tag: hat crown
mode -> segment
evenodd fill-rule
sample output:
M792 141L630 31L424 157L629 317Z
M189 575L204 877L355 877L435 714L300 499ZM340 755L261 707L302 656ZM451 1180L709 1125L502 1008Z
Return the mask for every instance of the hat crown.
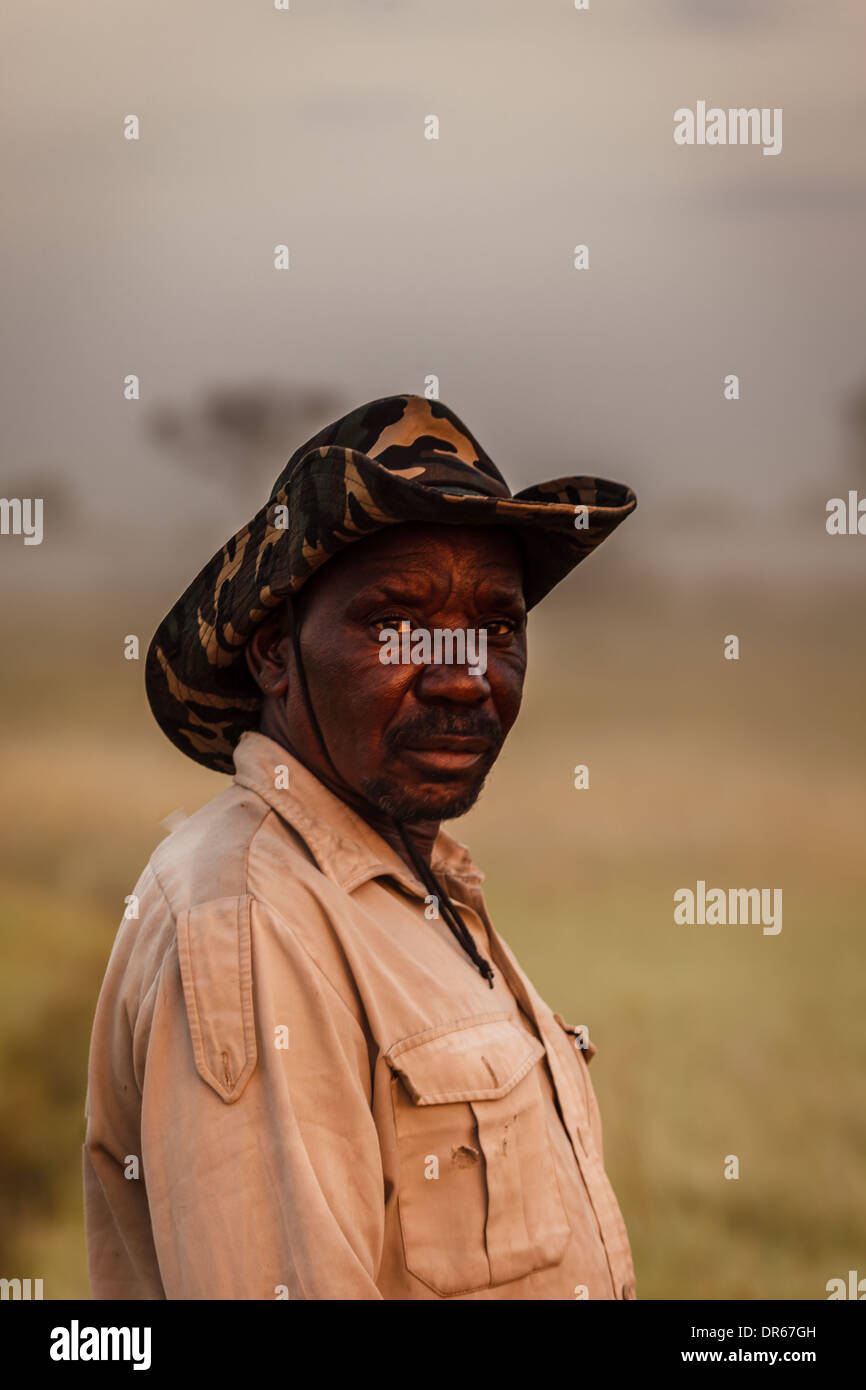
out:
M369 402L327 426L296 450L274 485L271 496L272 500L283 490L292 474L320 451L329 447L345 448L360 452L388 471L436 491L492 497L511 497L510 489L493 462L458 416L440 401L416 395L398 395Z

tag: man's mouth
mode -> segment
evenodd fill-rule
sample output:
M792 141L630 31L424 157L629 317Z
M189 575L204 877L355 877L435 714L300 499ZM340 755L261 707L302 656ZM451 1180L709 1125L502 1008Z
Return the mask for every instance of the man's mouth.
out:
M401 752L408 761L422 769L436 769L440 771L460 772L469 770L483 759L484 754L490 751L491 745L488 740L475 736L441 735L424 737L402 747Z

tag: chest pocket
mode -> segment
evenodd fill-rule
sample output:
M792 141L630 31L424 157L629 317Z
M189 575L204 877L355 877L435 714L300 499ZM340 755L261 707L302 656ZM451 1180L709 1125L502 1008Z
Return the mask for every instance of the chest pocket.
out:
M399 1211L407 1268L438 1294L449 1296L504 1284L561 1261L570 1232L561 1197L547 1130L548 1119L537 1069L545 1048L507 1013L490 1013L446 1024L395 1043L384 1055L393 1072L392 1093L400 1167Z

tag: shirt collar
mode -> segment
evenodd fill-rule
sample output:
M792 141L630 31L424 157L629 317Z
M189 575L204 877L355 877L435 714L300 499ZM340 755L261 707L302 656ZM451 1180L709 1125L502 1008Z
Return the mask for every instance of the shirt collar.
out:
M284 747L259 732L244 732L234 750L235 782L256 792L301 836L322 872L348 893L374 877L390 876L412 895L424 897L428 891L390 845L368 823L324 785ZM469 887L479 886L484 877L473 861L468 848L452 838L440 827L432 849L431 866L435 874L447 876ZM286 767L288 775L278 779L278 768ZM275 785L279 779L288 781L288 787Z

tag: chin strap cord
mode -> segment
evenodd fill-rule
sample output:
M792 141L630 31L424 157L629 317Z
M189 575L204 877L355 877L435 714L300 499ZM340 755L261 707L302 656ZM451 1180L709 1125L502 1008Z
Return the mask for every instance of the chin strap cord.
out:
M450 929L484 978L488 981L490 988L494 987L494 973L490 964L478 951L474 939L445 890L440 886L433 870L425 861L400 822L395 820L394 824L407 850L418 875L434 896Z
M286 605L289 616L289 622L296 670L298 675L300 687L307 713L321 748L339 784L340 775L331 757L314 710L307 683L300 647L300 620L295 612L293 600L287 598Z
M448 895L438 882L435 874L412 841L402 822L390 817L421 881L431 892L448 926L492 990L495 977L491 965L478 951L474 939ZM307 713L321 748L338 781L340 776L327 747L310 696L300 650L300 622L295 613L293 602L289 599L287 605L295 663L302 695Z

